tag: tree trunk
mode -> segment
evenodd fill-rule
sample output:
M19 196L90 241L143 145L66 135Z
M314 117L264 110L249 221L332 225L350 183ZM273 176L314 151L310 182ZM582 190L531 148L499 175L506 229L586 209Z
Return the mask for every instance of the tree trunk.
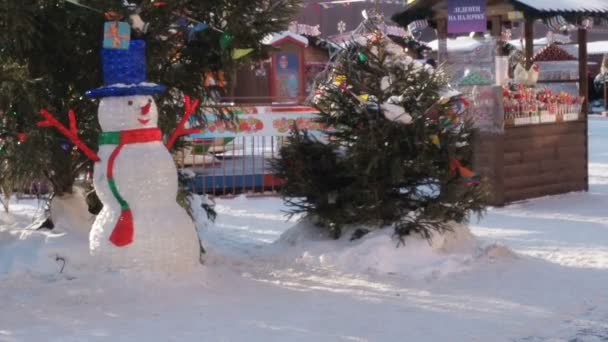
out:
M0 200L0 203L2 203L5 213L9 213L9 209L11 193L7 192L6 193L3 189L2 194L3 192L3 198L4 199Z

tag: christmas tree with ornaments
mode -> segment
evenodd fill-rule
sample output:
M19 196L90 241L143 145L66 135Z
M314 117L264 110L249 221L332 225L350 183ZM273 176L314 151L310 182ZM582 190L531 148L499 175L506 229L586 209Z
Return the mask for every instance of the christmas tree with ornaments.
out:
M179 144L180 137L195 132L184 127L192 119L204 120L199 102L212 103L224 92L227 82L223 75L249 58L263 55L262 37L286 25L295 9L296 0L252 1L235 7L231 1L200 2L196 1L107 1L97 2L71 1L59 2L35 1L35 5L3 0L3 8L11 10L0 14L5 23L14 23L12 15L42 21L37 25L14 35L0 34L4 48L0 52L0 59L12 62L2 66L1 88L8 90L0 96L2 127L0 165L15 172L4 172L0 180L7 194L12 192L17 175L48 178L56 195L70 194L76 178L83 175L92 163L94 187L103 207L96 217L90 233L90 252L103 267L114 270L134 269L170 272L189 269L199 264L202 248L193 222L186 209L178 204L178 174L170 150ZM40 158L29 159L33 164L22 163L16 156L26 154L35 147ZM34 175L23 171L27 166L41 171ZM84 66L78 58L90 64Z
M229 92L234 84L231 80L233 70L253 59L265 58L269 48L260 43L268 34L284 30L298 10L299 0L254 0L236 3L231 0L206 1L180 0L169 1L117 0L92 1L88 0L0 0L0 129L0 146L5 146L0 154L0 164L11 171L2 172L1 181L9 189L17 189L39 180L49 184L56 197L71 195L76 179L93 170L93 163L72 141L56 130L39 130L40 108L46 108L66 127L69 123L68 113L72 108L77 115L79 138L93 150L97 149L100 127L96 116L97 100L86 97L85 92L102 83L101 39L112 43L119 38L121 49L129 46L125 38L127 28L132 40L145 40L147 47L147 78L167 87L167 91L156 94L155 101L159 109L159 127L166 139L173 132L182 118L184 93L206 104ZM204 110L198 109L192 116L193 120L204 122ZM184 147L184 139L176 139L172 149ZM111 31L104 31L105 23L112 23ZM15 158L21 155L29 158Z
M468 101L449 87L448 80L442 71L407 56L401 47L391 42L382 31L383 19L379 16L370 16L362 24L346 47L340 52L317 81L312 103L319 111L318 122L328 129L320 136L296 129L280 152L280 157L275 163L276 172L287 181L282 190L282 194L292 213L302 213L336 239L348 231L353 239L361 237L371 230L390 227L401 240L406 236L415 232L429 239L434 232L445 232L454 223L463 223L474 213L481 213L485 207L485 190L472 166L473 123L466 116Z

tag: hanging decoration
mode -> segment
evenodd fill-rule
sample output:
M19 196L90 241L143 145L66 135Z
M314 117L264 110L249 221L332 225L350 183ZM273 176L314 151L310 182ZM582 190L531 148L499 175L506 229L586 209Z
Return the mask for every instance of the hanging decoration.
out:
M450 172L455 173L453 172L458 172L462 178L471 179L472 179L477 176L477 174L469 169L463 166L462 165L456 158L451 158L450 161Z
M83 8L100 13L102 13L104 12L100 10L83 4L81 4L79 0L66 0L67 2Z
M19 143L24 142L26 141L28 136L27 133L18 133L16 134L18 139Z
M342 20L337 23L337 31L341 34L343 34L346 30L346 23Z
M191 41L194 37L194 36L197 32L201 32L206 30L210 27L207 24L203 23L198 23L188 31L188 41Z
M440 140L439 136L435 134L431 136L431 141L434 145L438 147L438 148L441 147Z
M216 86L220 88L224 88L226 84L224 74L224 72L220 70L221 71L205 71L203 75L204 75L204 83L203 83L205 87L214 87Z
M543 20L548 29L554 31L571 31L579 28L589 30L593 27L594 20L590 18L585 18L578 24L570 22L562 16L555 16Z
M428 21L426 20L417 20L415 21L414 21L408 25L408 31L409 31L411 35L416 36L423 30L428 27Z
M319 12L322 9L331 9L339 7L348 7L355 3L359 3L382 4L405 6L410 4L414 2L414 0L332 0L334 1L311 2L307 4L302 4L301 7L305 8L309 7Z
M301 35L316 37L321 36L320 25L310 26L312 25L301 24L296 21L292 21L289 26L288 30L293 33Z
M219 42L221 50L225 50L229 48L234 38L234 36L229 33L225 32L220 36L220 38Z
M68 139L60 139L60 148L66 153L67 153L72 149L72 145Z
M147 32L149 27L149 23L144 22L141 18L139 14L132 14L129 16L129 20L133 29L140 32L145 33Z
M556 17L551 17L544 20L545 25L551 30L555 31L559 31L568 30L568 29L570 25L563 16L554 16Z
M103 48L108 49L120 49L125 50L129 48L130 38L130 27L128 23L116 21L106 22L104 25L104 33Z
M196 25L190 30L188 37L190 41L193 37L194 33L203 31L207 29L211 29L217 32L224 33L220 39L220 45L223 45L222 41L230 43L233 38L231 35L220 29L198 20L181 14L175 10L174 14L180 18L180 20L185 20ZM123 1L124 6L137 15L136 17L130 16L131 21L134 29L142 31L144 33L148 30L149 24L144 22L139 16L137 5L127 2L129 1ZM122 15L115 12L104 12L96 8L82 4L79 0L66 0L67 2L82 8L84 8L104 15L108 21L117 21L122 19ZM167 5L167 2L157 1L152 5L159 7ZM112 32L111 38L114 37ZM226 48L230 45L227 43Z
M246 56L252 52L253 52L254 49L250 48L244 48L246 49L239 48L237 48L233 50L232 55L232 59L237 60L241 58Z
M387 35L389 35L399 37L406 37L410 36L408 32L402 27L401 26L387 25L385 30Z

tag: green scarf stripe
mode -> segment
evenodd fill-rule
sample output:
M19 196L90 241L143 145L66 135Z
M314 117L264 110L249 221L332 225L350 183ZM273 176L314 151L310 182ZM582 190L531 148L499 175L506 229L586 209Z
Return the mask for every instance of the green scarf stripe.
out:
M99 145L116 145L120 144L120 132L118 131L114 131L110 132L102 132L99 137Z
M108 183L111 190L114 196L118 201L120 205L122 210L130 209L128 204L122 197L119 193L114 180L113 178L108 178Z

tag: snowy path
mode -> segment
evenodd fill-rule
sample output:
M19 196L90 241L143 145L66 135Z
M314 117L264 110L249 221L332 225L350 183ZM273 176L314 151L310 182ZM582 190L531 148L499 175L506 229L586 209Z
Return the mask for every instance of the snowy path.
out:
M0 269L0 341L89 341L382 341L608 341L608 119L591 119L591 192L545 198L490 210L482 220L473 224L472 231L487 243L501 242L518 253L520 257L478 261L468 270L444 276L417 279L388 274L348 273L317 264L294 262L294 257L278 252L273 243L294 222L285 222L278 198L219 200L218 205L218 222L203 232L210 256L201 271L183 278L163 281L142 275L95 274L86 272L57 276L25 275L4 277ZM28 207L24 204L16 221L23 220ZM0 234L11 226L5 221L0 226ZM4 246L0 237L0 258Z

